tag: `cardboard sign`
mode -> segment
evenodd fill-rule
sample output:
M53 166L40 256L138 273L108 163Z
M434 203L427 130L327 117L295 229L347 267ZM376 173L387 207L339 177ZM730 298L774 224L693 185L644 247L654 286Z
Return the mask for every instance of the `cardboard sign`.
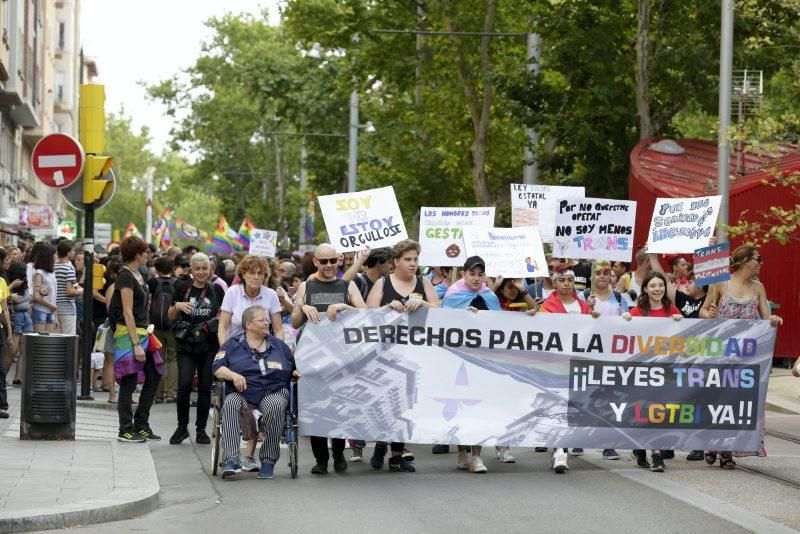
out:
M657 198L648 236L648 251L655 253L686 253L707 246L710 238L713 234L720 208L721 196L711 196L692 198Z
M585 197L585 187L556 186L521 184L511 184L512 227L537 226L543 242L553 243L557 200L570 197Z
M695 278L696 285L700 286L718 283L729 280L730 276L729 265L729 251L730 243L725 243L717 244L695 250L693 256L693 271Z
M555 227L555 234L553 248L553 256L559 258L590 259L631 262L636 206L636 201L600 199L596 198L567 198L558 200Z
M372 248L389 247L408 237L406 230L393 188L393 186L351 193L337 194L317 197L331 244L339 253L364 250L366 245Z
M486 274L490 276L502 276L508 278L523 278L544 277L548 276L546 260L540 235L537 228L531 227L509 228L467 227L463 229L467 256L479 255L486 263Z
M421 207L420 212L420 243L422 250L420 256L420 264L428 266L462 266L467 257L464 249L463 228L473 226L494 227L495 207L467 208L437 207Z
M254 255L272 258L276 256L277 242L277 232L272 230L254 229L251 236L249 249L249 253Z

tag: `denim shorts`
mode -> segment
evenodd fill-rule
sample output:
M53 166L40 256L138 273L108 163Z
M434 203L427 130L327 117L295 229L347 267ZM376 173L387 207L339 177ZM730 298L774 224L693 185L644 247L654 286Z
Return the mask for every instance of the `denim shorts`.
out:
M33 309L31 311L31 319L34 324L55 324L55 314L51 312L39 311L41 310Z
M33 323L30 312L13 312L13 334L18 335L25 333L33 333Z

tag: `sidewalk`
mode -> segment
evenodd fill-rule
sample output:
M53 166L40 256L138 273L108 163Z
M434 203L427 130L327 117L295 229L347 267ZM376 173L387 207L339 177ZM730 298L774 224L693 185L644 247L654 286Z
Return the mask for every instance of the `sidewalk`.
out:
M0 459L0 532L17 532L53 528L59 528L124 519L157 509L159 504L159 485L150 451L146 445L116 442L117 417L114 411L78 404L75 441L19 441L20 388L8 389L11 418L0 420L0 450L4 451Z
M782 413L795 415L800 414L800 378L792 377L790 369L776 368L772 370L769 383L767 399L767 409Z

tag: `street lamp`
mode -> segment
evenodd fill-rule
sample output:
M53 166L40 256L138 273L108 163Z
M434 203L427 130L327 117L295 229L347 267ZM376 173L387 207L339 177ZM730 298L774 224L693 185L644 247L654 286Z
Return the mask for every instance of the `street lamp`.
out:
M169 176L159 180L154 178L155 167L148 167L143 178L134 177L131 181L131 189L138 191L145 191L146 195L146 230L145 239L147 243L150 243L152 236L153 210L153 199L154 189L165 192L171 184Z

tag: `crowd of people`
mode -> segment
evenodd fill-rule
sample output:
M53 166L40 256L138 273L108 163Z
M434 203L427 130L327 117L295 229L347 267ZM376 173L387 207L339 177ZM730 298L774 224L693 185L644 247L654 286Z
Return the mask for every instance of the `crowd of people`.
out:
M626 262L548 260L549 277L525 280L487 277L485 260L473 255L460 268L419 266L420 244L408 239L387 248L340 254L328 243L304 254L280 251L275 259L238 252L227 257L206 255L196 247L172 247L160 254L140 238L128 237L118 246L94 258L103 268L103 284L93 289L93 327L97 333L91 364L91 385L96 393L108 392L108 402L117 404L120 441L139 442L161 440L148 423L153 403L175 403L177 424L168 442L177 446L190 437L191 408L195 405L194 440L198 445L211 443L207 430L214 376L231 384L223 406L222 477L258 470L258 478L271 478L280 451L278 442L291 379L299 377L292 352L305 324L355 309L387 307L400 313L411 313L422 307L458 308L474 312L495 311L613 316L631 320L644 316L675 320L686 318L761 318L778 327L783 320L771 312L764 287L758 280L763 260L754 246L740 246L731 254L731 280L711 287L697 285L686 257L667 258L670 272L666 272L659 258L643 249L636 253L634 269ZM27 248L0 248L0 350L0 417L8 417L5 395L6 371L16 364L10 387L25 381L22 334L33 332L80 333L85 276L92 276L80 245L61 238L56 242L38 242ZM372 468L414 473L414 456L404 443L377 442L369 462ZM346 440L311 437L315 475L325 475L332 456L334 472L347 471ZM457 468L474 473L487 473L480 445L457 446ZM633 450L636 465L660 473L675 452L652 450L649 462L645 450ZM692 451L686 458L733 469L735 451L698 451ZM554 448L551 468L559 474L568 471L568 455L580 456L583 448ZM241 414L256 408L263 416L262 436L255 435ZM365 442L352 438L350 462L362 462ZM497 446L494 452L498 462L515 463L510 447ZM621 458L614 448L605 448L601 455L610 461ZM433 445L433 454L449 453L449 445ZM242 435L248 441L244 455L239 447ZM763 447L745 454L766 455ZM256 460L257 441L263 441Z

